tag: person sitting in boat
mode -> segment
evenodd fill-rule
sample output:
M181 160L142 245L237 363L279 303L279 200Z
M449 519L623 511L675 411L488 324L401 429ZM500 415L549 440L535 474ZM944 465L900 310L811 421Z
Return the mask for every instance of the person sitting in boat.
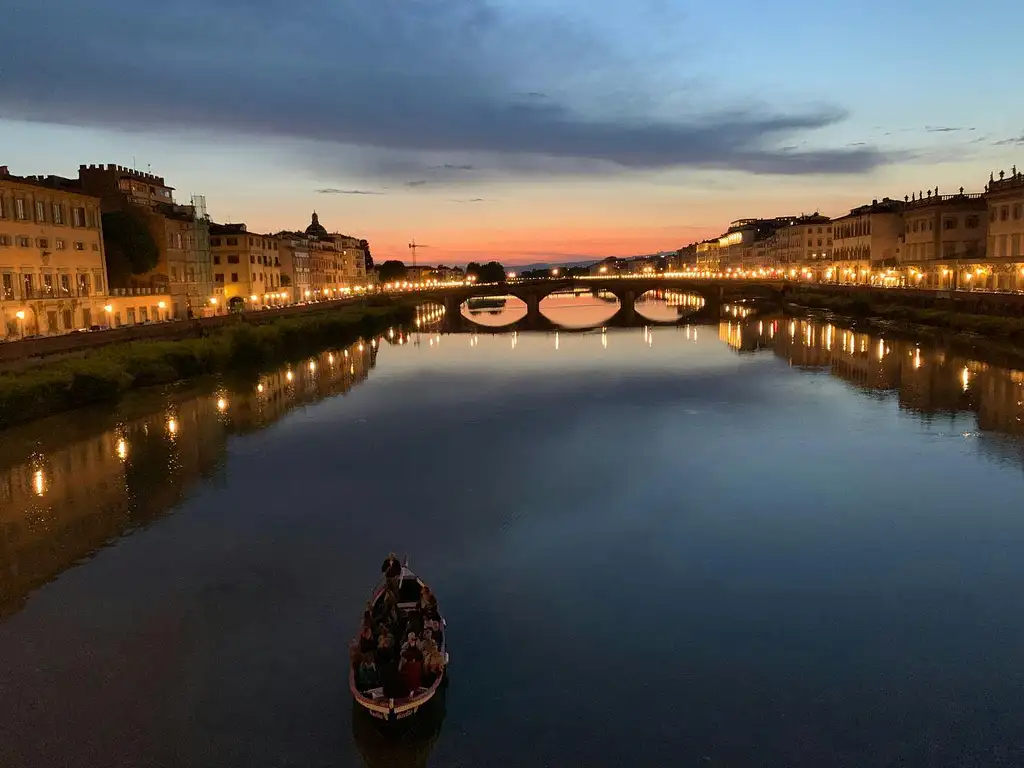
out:
M372 625L364 625L359 636L359 648L361 653L365 654L376 649L378 642L373 629Z
M422 687L423 679L423 665L419 658L411 651L407 651L403 656L400 664L399 673L404 687L410 695L414 694L418 689Z
M430 652L437 651L438 649L437 642L434 640L432 631L426 628L423 633L422 638L418 641L417 646L421 653L425 656Z
M438 612L438 605L437 600L427 585L423 585L419 603L420 608L426 617L433 618Z
M394 658L394 638L387 627L384 627L378 639L377 648L377 657L382 664Z
M382 564L381 569L386 581L386 589L397 596L399 580L402 572L402 566L395 553L391 552Z
M377 687L380 682L380 677L377 668L374 654L372 651L362 655L357 671L357 685L360 690L365 691Z
M407 651L411 651L418 654L420 651L419 644L420 642L415 632L409 632L406 640L403 644L401 650L404 658L404 656Z

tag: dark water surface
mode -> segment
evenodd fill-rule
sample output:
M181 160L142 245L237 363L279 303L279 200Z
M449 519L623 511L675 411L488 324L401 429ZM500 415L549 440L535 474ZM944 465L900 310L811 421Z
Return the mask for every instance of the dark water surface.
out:
M1024 374L819 323L755 318L711 327L661 327L553 334L410 334L336 350L250 382L148 396L111 415L83 413L4 433L0 439L0 766L359 766L367 752L373 764L452 766L1007 766L1024 763ZM402 747L399 761L353 720L346 678L347 644L381 560L390 549L409 554L413 567L434 584L448 620L453 666L440 730Z

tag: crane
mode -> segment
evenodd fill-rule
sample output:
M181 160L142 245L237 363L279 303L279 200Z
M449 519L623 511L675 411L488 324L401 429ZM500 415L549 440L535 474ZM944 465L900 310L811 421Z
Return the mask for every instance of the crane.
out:
M412 266L415 268L417 264L416 258L417 249L422 248L429 248L429 245L420 245L415 242L415 238L408 246L411 252L412 256Z

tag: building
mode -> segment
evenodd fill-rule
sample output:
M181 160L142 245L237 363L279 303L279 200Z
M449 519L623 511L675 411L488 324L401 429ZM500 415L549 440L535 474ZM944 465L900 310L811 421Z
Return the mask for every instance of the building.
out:
M288 304L293 300L291 292L282 290L279 239L275 236L249 232L244 223L234 224L214 224L209 225L214 281L217 287L223 289L223 296L229 308L246 307L252 309Z
M718 239L711 239L696 244L696 266L698 270L703 271L717 272L720 268L720 245Z
M305 232L310 244L310 284L314 298L321 297L335 297L352 291L365 289L368 283L366 268L366 253L362 241L351 236L328 232L319 220L318 214L314 211Z
M1024 175L1014 166L1009 177L1001 170L998 180L991 176L985 192L985 199L988 210L988 258L1024 261Z
M0 339L12 339L35 334L56 334L108 323L108 291L101 219L101 200L94 196L63 188L62 180L51 177L18 177L10 174L6 166L0 166L0 327Z
M101 198L103 212L123 211L130 208L144 216L159 253L157 265L150 271L141 275L111 273L111 294L119 296L169 295L170 316L178 319L214 313L222 297L214 283L209 238L209 220L204 197L193 196L189 205L175 203L172 187L166 184L163 177L112 164L79 165L77 186L87 193Z
M903 213L904 236L899 259L901 265L908 269L907 282L911 287L952 288L979 277L977 264L985 260L988 217L986 200L982 194L965 194L962 187L956 195L941 195L930 190L925 194L915 194L905 199Z
M808 271L815 275L823 269L823 265L831 257L833 241L832 232L832 223L829 217L817 214L803 215L784 222L773 234L774 245L772 266L780 269L793 277L799 272Z
M282 286L286 293L290 294L290 302L296 302L312 300L312 289L310 275L310 244L306 234L286 231L279 233L275 236L278 242Z
M898 264L903 233L903 202L885 198L853 209L847 215L834 220L832 224L833 234L832 265L826 273L830 280L850 283L871 282L874 271L895 268Z

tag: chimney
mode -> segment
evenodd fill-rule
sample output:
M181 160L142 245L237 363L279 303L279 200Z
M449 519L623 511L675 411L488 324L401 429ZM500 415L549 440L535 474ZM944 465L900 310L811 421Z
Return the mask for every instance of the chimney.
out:
M878 201L877 199L873 199L872 204L873 205L877 206L878 205Z
M0 177L5 177L9 176L9 170L7 165L2 165L4 166L0 166Z

